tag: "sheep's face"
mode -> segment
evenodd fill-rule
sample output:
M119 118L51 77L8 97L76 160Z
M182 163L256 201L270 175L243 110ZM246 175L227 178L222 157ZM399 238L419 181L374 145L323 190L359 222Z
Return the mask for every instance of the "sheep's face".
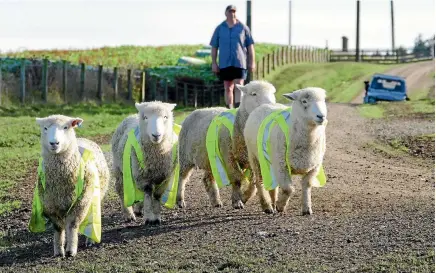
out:
M44 118L36 118L36 120L39 125L41 129L41 140L42 148L47 152L51 154L59 154L64 152L69 149L71 144L71 140L76 138L74 128L82 125L83 119L77 118L73 118L65 116L59 115L55 115Z
M241 103L240 108L245 109L247 113L251 113L254 109L263 104L276 103L275 93L276 91L275 87L271 84L265 81L253 81L248 84L244 86L236 84L236 88L238 88L243 94Z
M327 125L327 109L325 101L326 96L326 92L324 89L316 87L309 87L302 89L298 90L291 93L284 94L285 97L293 101L292 106L294 111L296 111L297 115L309 123L313 125Z
M135 105L139 113L140 124L141 134L149 139L152 143L157 144L161 143L165 138L168 135L172 136L173 117L173 113L172 111L177 104L171 104L159 102L146 102L144 103L136 103Z

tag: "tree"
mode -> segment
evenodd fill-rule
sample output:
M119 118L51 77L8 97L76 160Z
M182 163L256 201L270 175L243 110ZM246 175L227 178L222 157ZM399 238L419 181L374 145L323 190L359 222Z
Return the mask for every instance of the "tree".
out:
M413 49L413 53L417 56L421 57L424 56L428 56L430 53L430 49L426 44L426 43L422 38L422 34L419 34L415 41Z

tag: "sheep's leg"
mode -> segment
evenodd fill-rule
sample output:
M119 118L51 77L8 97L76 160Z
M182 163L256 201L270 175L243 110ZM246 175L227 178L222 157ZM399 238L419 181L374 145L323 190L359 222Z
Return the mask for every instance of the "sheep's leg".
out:
M275 211L277 210L276 203L277 205L278 189L276 188L274 189L269 191L269 194L271 199L271 203L274 210Z
M264 212L269 214L274 213L274 210L269 196L263 185L260 167L258 160L254 156L249 154L250 167L251 166L252 167L253 177L257 190L257 192L261 206L261 207Z
M133 208L135 216L142 216L143 204L143 202L139 202L135 204L134 203Z
M144 196L143 209L143 213L145 220L145 225L153 225L156 218L154 213L153 211L154 199L153 201L152 187L149 185L147 185L144 190Z
M192 173L193 167L194 166L188 166L188 165L181 162L181 165L179 175L179 182L177 196L177 204L179 208L183 208L186 207L184 196L186 182L188 181Z
M244 204L242 200L242 194L243 196L241 189L241 181L237 180L239 181L234 181L232 184L232 204L233 208L238 209L242 209L244 208Z
M66 256L73 257L77 254L78 243L79 221L72 216L69 218L71 219L67 219L66 228L66 241L67 239L66 246L67 244L66 251Z
M54 225L54 231L55 229L54 236L53 244L54 246L54 256L57 257L57 256L64 257L65 255L65 248L64 250L65 242L65 229L62 228L55 224Z
M244 204L255 195L257 190L256 185L253 181L254 177L253 174L252 174L249 180L248 188L246 190L243 194L243 196L242 200Z
M115 189L120 199L120 202L124 218L126 222L136 221L136 218L132 207L125 207L124 202L124 194L123 185L122 174L119 170L115 170L113 175L115 179Z
M292 185L292 181L288 171L286 162L282 162L280 161L272 167L275 169L273 170L276 178L277 178L278 184L280 188L279 192L279 196L276 205L277 203L277 210L278 212L282 212L286 211L290 196L294 191L295 190L293 186Z
M209 171L205 171L204 176L202 180L204 184L207 193L212 204L212 206L217 207L222 207L223 205L220 199L220 195L218 187L216 182L214 181L212 173Z
M310 215L314 212L312 212L311 193L311 181L316 178L316 174L318 173L319 168L315 168L304 176L302 180L302 215Z

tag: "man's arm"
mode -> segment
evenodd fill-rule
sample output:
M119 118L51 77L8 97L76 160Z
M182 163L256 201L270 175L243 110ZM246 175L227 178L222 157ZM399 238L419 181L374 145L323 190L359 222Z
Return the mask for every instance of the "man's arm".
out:
M211 53L212 63L213 64L217 64L217 55L218 49L216 47L212 47Z
M217 64L217 55L219 44L219 27L217 27L214 32L210 42L210 44L212 47L211 53L212 63L212 70L214 73L218 73L219 72L219 68Z
M248 46L248 66L251 71L254 71L255 69L255 53L254 44L252 44Z

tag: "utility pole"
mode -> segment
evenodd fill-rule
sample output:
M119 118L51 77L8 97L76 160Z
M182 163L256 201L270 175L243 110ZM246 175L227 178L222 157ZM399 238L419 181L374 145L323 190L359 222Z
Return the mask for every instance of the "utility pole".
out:
M394 28L395 30L394 25L394 7L393 0L390 1L391 11L391 30L392 44L392 48L393 54L395 51L395 35Z
M251 19L251 0L247 0L247 23L246 23L248 28L249 28L251 33L254 33L252 32Z
M288 46L291 46L291 0L289 0L289 31Z
M356 4L357 4L356 25L356 54L355 59L356 57L356 62L359 62L360 60L360 0L357 0Z

